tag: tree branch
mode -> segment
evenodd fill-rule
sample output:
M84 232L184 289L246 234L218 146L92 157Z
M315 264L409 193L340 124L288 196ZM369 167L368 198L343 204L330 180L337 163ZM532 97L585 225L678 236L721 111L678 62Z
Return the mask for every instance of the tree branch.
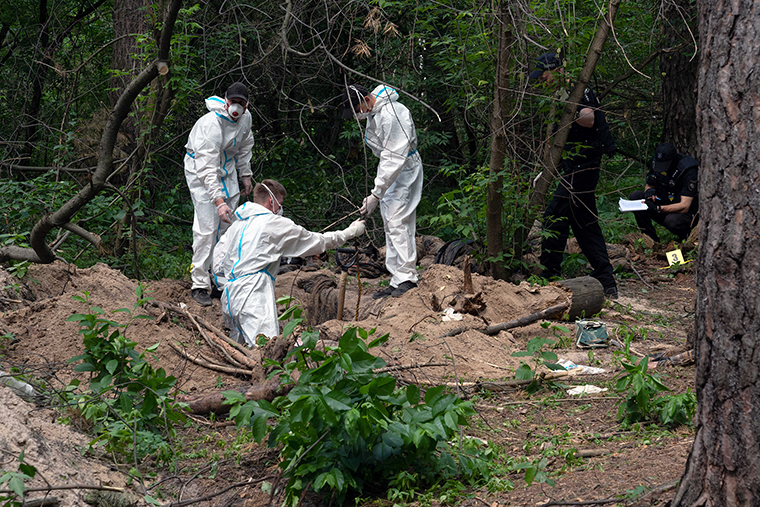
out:
M91 176L90 183L54 213L44 215L33 227L30 237L30 245L42 263L51 263L57 258L45 241L45 237L52 228L61 227L65 224L96 195L104 188L106 180L113 170L113 153L119 128L128 114L133 103L142 90L157 76L159 63L167 61L172 30L182 0L171 0L162 32L158 58L133 79L121 94L109 116L101 138L97 168Z

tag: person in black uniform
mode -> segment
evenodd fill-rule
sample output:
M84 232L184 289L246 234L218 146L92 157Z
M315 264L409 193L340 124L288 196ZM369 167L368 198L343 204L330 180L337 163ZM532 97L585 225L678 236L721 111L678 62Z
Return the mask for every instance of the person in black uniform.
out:
M645 200L648 210L634 212L634 216L640 231L651 237L654 241L659 242L659 237L652 222L660 224L675 235L683 242L698 223L698 171L699 163L695 158L679 153L670 143L662 143L656 147L651 166L646 178L644 191L638 190L630 194L629 200Z
M540 262L544 268L542 275L547 278L560 276L562 259L571 228L583 253L590 263L592 270L591 275L601 283L606 297L617 298L617 287L597 213L595 191L599 178L602 155L614 153L614 140L611 136L605 113L600 109L600 102L591 88L587 87L578 106L576 118L570 127L561 163L559 184L544 214L544 232L551 232L542 242ZM549 85L560 79L568 80L564 75L562 57L555 53L547 53L539 57L535 71L530 74L530 78Z

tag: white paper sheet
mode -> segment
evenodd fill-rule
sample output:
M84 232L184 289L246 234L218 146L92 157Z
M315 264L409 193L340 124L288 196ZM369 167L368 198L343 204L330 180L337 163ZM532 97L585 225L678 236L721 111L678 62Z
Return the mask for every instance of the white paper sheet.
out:
M619 201L619 208L621 212L636 211L642 211L648 209L644 201L645 200L627 200L620 198Z

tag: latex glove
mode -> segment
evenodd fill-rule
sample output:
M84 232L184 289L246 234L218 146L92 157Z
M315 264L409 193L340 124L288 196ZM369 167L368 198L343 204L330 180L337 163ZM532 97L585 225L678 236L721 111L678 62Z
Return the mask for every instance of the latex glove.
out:
M649 199L655 197L657 193L656 189L651 187L647 189L646 189L644 193L644 197L645 199Z
M242 180L243 184L243 188L240 192L241 196L246 196L250 194L252 190L252 186L251 177L243 177Z
M360 209L360 214L364 216L368 216L374 211L378 204L379 200L373 193L364 198L362 205Z
M347 227L344 231L347 237L347 240L355 238L364 234L366 230L365 223L363 220L356 220Z
M222 222L227 223L231 223L232 211L230 207L225 203L227 202L223 202L217 206L217 212L219 217Z

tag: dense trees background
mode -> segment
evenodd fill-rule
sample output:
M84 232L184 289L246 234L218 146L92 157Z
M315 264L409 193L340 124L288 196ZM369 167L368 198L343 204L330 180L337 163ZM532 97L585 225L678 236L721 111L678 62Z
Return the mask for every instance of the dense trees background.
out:
M249 85L256 143L253 164L255 178L278 177L289 188L288 214L299 223L319 231L354 210L371 186L376 162L361 142L361 124L339 120L339 96L344 83L387 84L397 88L415 116L426 175L423 201L418 212L420 231L446 238L469 237L489 245L488 253L504 273L523 269L520 254L534 210L529 205L530 183L543 167L547 123L560 117L563 107L548 92L526 81L539 54L564 48L570 72L578 76L608 6L565 0L558 2L404 1L292 2L183 2L178 12L169 49L167 74L159 74L136 96L114 139L113 167L99 192L65 224L53 223L45 242L60 258L85 264L104 260L137 276L184 276L189 266L191 206L182 171L183 148L189 128L204 111L203 99L239 79ZM34 224L60 207L90 183L96 167L103 162L103 132L114 105L134 77L155 63L169 5L136 0L64 1L28 1L23 9L2 9L0 31L0 180L3 192L1 260L37 259L26 251ZM599 209L609 241L633 230L632 222L615 211L617 198L640 186L653 146L666 137L694 156L694 96L685 83L694 82L696 41L694 4L680 2L623 2L589 82L602 98L618 141L619 154L606 162ZM490 224L501 225L501 231L486 238L487 210ZM382 225L375 221L371 239L382 243Z

